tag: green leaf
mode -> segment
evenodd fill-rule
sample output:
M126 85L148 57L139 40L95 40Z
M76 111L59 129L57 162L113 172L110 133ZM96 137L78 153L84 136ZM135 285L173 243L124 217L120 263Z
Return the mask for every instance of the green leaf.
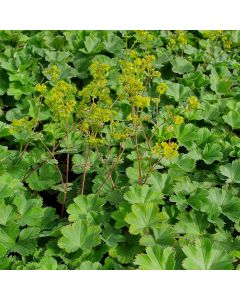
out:
M77 269L82 270L97 270L101 269L101 264L97 262L85 261L81 263L79 268Z
M213 143L207 143L204 148L202 153L202 157L205 163L207 164L211 164L215 161L220 161L223 157L222 148L219 144Z
M17 179L11 177L10 175L6 174L2 176L0 176L0 200L9 197L13 196L16 193L22 188L22 183Z
M16 206L18 214L17 221L21 226L27 225L30 226L39 226L44 213L44 209L42 207L42 200L38 198L39 199L26 199L24 195L19 195L14 198L14 203Z
M114 54L116 53L116 54L121 52L124 46L123 40L119 37L110 31L107 32L107 37L103 43L104 46L107 51Z
M104 242L105 242L107 246L111 247L115 247L117 246L119 242L124 242L124 236L122 235L121 234L120 230L117 229L113 227L108 224L106 224L103 232L102 233L102 238Z
M196 138L195 131L195 127L193 124L189 123L190 124L182 124L178 126L177 125L176 132L176 137L180 145L187 147L185 148L190 148L193 144L193 143Z
M0 228L0 245L2 245L7 249L5 250L9 251L13 250L16 243L17 238L20 232L18 225L15 223L10 223L7 227L3 228Z
M32 190L41 191L46 190L50 188L56 184L60 182L61 179L56 167L53 165L45 163L39 170L37 170L34 172L28 177L26 181L29 185L29 186Z
M127 234L125 236L124 234L125 241L123 242L118 243L117 247L109 249L109 255L112 257L118 259L116 260L122 264L127 264L132 262L135 256L143 251L143 247L139 245L139 238L134 236Z
M153 246L157 244L163 247L173 246L175 239L176 233L174 230L172 225L163 223L161 224L160 224L159 228L153 229L153 233L151 236L150 234L144 235L140 238L139 243L144 246Z
M44 257L39 261L39 265L37 269L40 270L57 270L58 265L56 259L50 256L46 256Z
M84 221L79 221L77 222L66 226L61 229L61 232L63 236L59 239L58 244L59 247L63 249L67 252L69 253L74 252L80 249L85 250L90 250L101 243L100 235L101 231L101 227L94 225L89 225Z
M130 187L128 193L127 191L124 195L125 200L127 200L130 204L143 203L148 203L150 202L158 204L164 204L162 192L156 192L151 186L151 188L147 185L146 184L142 185L135 184L135 185Z
M240 113L236 111L229 111L228 114L223 116L224 121L234 129L240 129Z
M100 44L101 40L97 37L95 37L87 36L84 41L85 49L86 47L86 52L89 54L94 54L100 52L102 46Z
M239 221L240 217L240 198L232 196L231 191L230 191L225 188L220 189L215 187L216 188L212 188L209 192L208 199L209 201L204 208L204 209L209 215L212 220L217 219L220 213L224 214L226 216L231 220L237 222Z
M8 87L9 83L7 74L5 70L0 69L0 79L1 77L0 86L0 97L2 94L3 96L5 92L7 92Z
M189 270L228 270L232 269L232 257L228 254L214 242L208 239L197 239L194 245L185 245L182 249L186 256L186 259L184 259L183 264L184 269Z
M220 171L223 176L227 177L227 183L240 183L240 171L239 173L240 167L240 160L236 160L231 163L221 166L220 167Z
M34 253L35 250L37 246L36 238L37 239L39 235L40 229L35 227L27 227L29 228L25 228L20 232L19 237L13 251L15 251L22 255L23 256L27 256Z
M141 254L137 255L134 264L139 266L139 269L144 270L174 270L175 264L175 255L174 251L172 247L168 247L163 249L161 246L157 245L156 246L148 247L146 249L146 254Z
M184 85L177 83L171 82L167 82L168 88L167 92L166 93L167 96L171 97L176 101L180 103L181 103L191 94L191 90L189 87L185 87Z
M82 219L93 222L98 219L102 212L102 211L101 207L104 205L105 201L101 198L94 194L90 194L88 195L80 195L75 198L74 199L74 203L70 204L68 207L67 211L69 214L69 221L73 222Z
M14 219L15 216L13 212L13 207L9 205L5 205L5 203L1 203L3 204L0 204L0 225L6 225L7 223L13 219Z
M226 74L223 74L225 78L221 78L223 77L219 75L215 68L212 68L210 78L211 89L215 92L219 94L223 94L228 93L232 85L232 82L229 77L230 77L229 75L231 74L226 67L225 67L227 70L227 72L223 72Z
M155 228L159 227L160 224L163 219L162 220L162 216L159 212L159 209L157 205L152 203L148 203L146 204L133 204L131 208L131 213L127 214L125 218L125 220L130 226L129 230L131 234L142 234L147 230L150 228Z
M155 172L157 173L152 173L149 177L147 183L148 181L148 184L152 185L154 190L161 192L164 194L169 195L171 194L173 186L173 176L170 176L170 174L164 173L159 173Z
M87 163L86 163L85 162L85 155L78 154L74 154L72 160L73 164L72 169L74 173L78 174L82 174L85 164L86 164L86 169L87 172L90 173L94 172L94 164L97 162L98 158L96 153L91 150L90 150L87 157Z
M170 166L171 168L177 171L192 172L195 167L195 160L192 158L185 155L182 155L178 157L178 161L174 164Z
M173 72L176 73L180 74L189 73L193 71L194 69L193 65L187 60L185 58L179 57L177 57L173 59L172 62L171 61L173 67L172 68Z
M131 207L129 203L126 201L122 201L119 206L118 209L118 210L112 212L111 217L116 221L115 226L117 228L121 228L125 226L127 226L127 224L125 220L126 215L131 211Z
M207 220L207 215L203 213L195 211L191 211L190 213L183 212L178 215L178 222L175 226L176 231L181 234L185 234L190 238L196 239L195 238L200 236L206 234L206 229L208 228L209 224Z

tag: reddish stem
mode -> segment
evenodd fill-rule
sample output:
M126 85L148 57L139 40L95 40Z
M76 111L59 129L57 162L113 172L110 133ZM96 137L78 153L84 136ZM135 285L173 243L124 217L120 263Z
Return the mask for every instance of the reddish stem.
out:
M87 171L87 167L88 155L88 151L86 148L86 153L84 161L83 176L82 181L81 192L82 196L84 194L85 182L86 175Z
M63 217L64 213L65 205L67 198L68 183L69 169L69 153L67 153L66 164L66 175L65 182L64 197L62 206L61 211L61 217ZM69 129L68 116L66 119L66 135L67 145L69 148Z

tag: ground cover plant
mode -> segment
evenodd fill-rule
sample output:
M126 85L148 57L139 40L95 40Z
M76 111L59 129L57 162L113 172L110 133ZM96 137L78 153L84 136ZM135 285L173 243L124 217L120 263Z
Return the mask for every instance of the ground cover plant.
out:
M239 269L240 249L240 157L240 90L239 86L240 72L239 53L240 31L139 31L0 31L0 269L25 270L41 269L62 270L77 269L84 270L156 270L219 270Z

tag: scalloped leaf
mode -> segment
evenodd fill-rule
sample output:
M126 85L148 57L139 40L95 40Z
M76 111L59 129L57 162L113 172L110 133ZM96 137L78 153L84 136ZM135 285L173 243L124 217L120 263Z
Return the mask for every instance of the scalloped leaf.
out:
M33 174L29 176L26 181L31 189L34 190L38 191L42 191L46 190L50 188L61 181L60 175L59 174L55 166L49 164L45 164L37 170L32 173Z
M146 254L141 254L137 255L134 264L139 266L139 269L144 270L174 270L175 264L175 253L172 247L163 248L158 245L154 245L156 246L148 247L146 249Z

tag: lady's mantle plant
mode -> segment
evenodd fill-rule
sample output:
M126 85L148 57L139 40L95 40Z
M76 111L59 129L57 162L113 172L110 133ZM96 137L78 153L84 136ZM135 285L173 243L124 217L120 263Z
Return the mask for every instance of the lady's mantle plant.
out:
M169 269L239 269L240 247L239 233L240 229L239 156L240 151L239 130L239 49L240 35L238 31L138 31L0 31L0 139L0 269L91 269L95 270L124 269L164 270Z

